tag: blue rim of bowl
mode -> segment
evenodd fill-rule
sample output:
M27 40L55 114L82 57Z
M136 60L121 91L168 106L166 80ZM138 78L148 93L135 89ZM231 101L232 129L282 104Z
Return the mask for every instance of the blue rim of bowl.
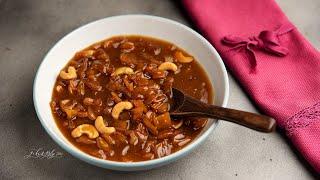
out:
M146 169L162 165L176 160L186 155L191 152L208 138L208 137L218 125L219 121L218 120L207 129L204 133L191 143L185 147L178 151L174 153L164 157L152 160L143 161L137 162L120 162L100 159L89 155L77 149L76 151L73 149L55 134L52 130L45 122L42 118L39 112L38 108L38 104L36 96L37 95L36 88L38 78L38 74L44 62L47 57L55 47L72 34L86 27L98 22L112 19L123 18L147 18L160 21L161 22L170 23L174 25L179 26L189 31L207 45L213 53L219 62L219 66L221 66L223 78L225 86L225 93L222 106L226 108L229 97L229 82L227 72L224 64L220 56L216 50L205 38L195 31L189 27L175 21L169 19L156 16L139 14L130 14L126 15L113 16L100 19L89 23L79 27L75 29L66 35L62 38L48 51L46 55L43 59L39 66L34 80L33 87L33 99L36 113L42 125L53 140L61 147L69 153L74 156L90 164L105 168L117 170L126 170L122 168L129 168Z

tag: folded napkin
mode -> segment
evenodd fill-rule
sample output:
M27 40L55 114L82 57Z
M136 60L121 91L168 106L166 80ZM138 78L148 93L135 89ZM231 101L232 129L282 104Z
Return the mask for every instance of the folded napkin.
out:
M183 4L192 19L204 35L213 45L219 53L227 66L251 98L264 113L273 117L277 120L279 128L284 129L289 138L302 155L314 168L318 172L320 172L320 54L301 34L291 23L278 6L273 0L184 0Z

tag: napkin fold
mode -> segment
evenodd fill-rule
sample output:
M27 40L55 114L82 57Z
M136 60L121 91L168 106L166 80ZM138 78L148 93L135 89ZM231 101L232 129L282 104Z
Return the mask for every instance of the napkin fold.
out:
M218 51L226 65L234 76L240 83L246 92L259 108L262 112L275 118L279 128L283 129L288 137L301 154L314 168L320 174L320 54L302 35L288 19L278 6L274 0L183 0L183 4L192 19L199 29Z

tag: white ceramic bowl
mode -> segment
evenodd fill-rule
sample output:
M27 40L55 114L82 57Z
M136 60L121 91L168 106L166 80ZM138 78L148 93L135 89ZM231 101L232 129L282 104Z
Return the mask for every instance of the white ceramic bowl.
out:
M224 65L218 53L206 39L190 28L174 21L159 17L143 15L123 15L101 19L83 26L73 31L60 40L48 53L42 62L35 77L33 93L34 104L38 116L43 126L49 135L64 149L76 157L91 164L104 168L125 171L143 170L153 168L167 164L184 156L190 152L207 138L217 125L217 121L209 121L205 128L195 140L181 150L168 156L153 160L129 163L123 162L117 162L99 159L84 153L71 144L63 135L58 128L53 118L49 104L51 97L54 84L57 77L60 71L73 56L78 51L94 43L116 35L135 34L154 37L171 42L184 49L198 60L207 73L214 87L215 99L215 104L221 106L226 106L228 98L229 89L227 73Z

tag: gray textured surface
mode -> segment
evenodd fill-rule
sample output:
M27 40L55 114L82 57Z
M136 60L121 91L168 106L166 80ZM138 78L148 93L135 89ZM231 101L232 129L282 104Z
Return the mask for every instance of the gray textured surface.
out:
M46 53L55 43L67 33L76 28L91 21L108 16L133 13L157 15L175 20L184 24L190 25L176 5L170 1L162 0L132 0L122 1L82 0L71 1L65 0L48 1L38 0L0 0L0 118L1 128L0 135L1 139L0 150L0 179L46 179L79 178L83 179L92 178L114 179L118 178L135 179L267 179L312 179L312 175L297 157L283 138L278 134L262 134L228 123L222 122L215 132L210 136L208 140L186 158L166 166L150 171L129 173L115 172L92 166L72 157L55 144L45 132L37 118L33 107L32 96L32 85L34 76L39 64ZM320 0L278 0L280 5L289 17L316 47L320 49ZM229 107L252 111L256 111L234 80L230 77L231 92ZM34 148L55 149L65 154L62 158L49 160L41 159L24 159L24 155L28 154Z

